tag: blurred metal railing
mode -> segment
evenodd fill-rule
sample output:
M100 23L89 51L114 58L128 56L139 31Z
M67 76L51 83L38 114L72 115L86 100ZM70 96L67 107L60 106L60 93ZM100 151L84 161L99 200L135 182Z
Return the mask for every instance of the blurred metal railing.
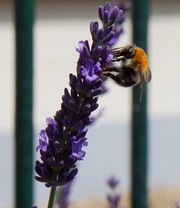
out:
M29 208L32 206L33 196L33 184L32 180L33 170L33 153L32 149L33 145L33 86L33 24L34 8L34 4L33 0L15 0L15 38L16 54L15 61L16 59L15 88L15 149L15 157L16 161L15 166L15 208Z
M132 93L132 126L131 137L132 141L131 164L131 208L148 208L147 191L147 172L148 139L148 128L147 105L147 85L143 83L143 91L142 100L140 103L140 97L141 97L140 93L139 86L133 88ZM149 4L149 0L133 0L133 14L132 18L133 26L133 43L147 51L148 26Z

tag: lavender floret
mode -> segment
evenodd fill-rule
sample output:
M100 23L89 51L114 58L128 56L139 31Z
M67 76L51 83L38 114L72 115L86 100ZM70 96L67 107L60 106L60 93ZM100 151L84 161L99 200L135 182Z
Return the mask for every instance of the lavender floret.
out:
M55 208L68 208L70 203L70 200L69 199L72 187L72 185L73 181L61 187L59 187L59 190L57 192L57 196L56 201Z
M119 205L120 197L120 195L119 194L116 194L112 195L108 195L107 198L108 201L110 206L109 208L121 208L117 205Z
M176 206L176 208L180 208L180 201L177 201L176 204L175 208Z
M117 187L119 183L119 180L118 180L113 176L107 180L107 183L111 189L113 189Z
M102 77L101 78L102 68L112 59L111 46L116 43L121 33L116 28L122 28L122 22L121 18L124 12L117 6L111 7L109 3L106 3L104 7L99 7L99 16L102 22L102 28L98 22L91 22L90 26L90 30L92 37L92 42L91 47L87 40L83 41L80 41L76 50L79 54L79 58L77 64L77 75L70 74L69 81L70 89L65 88L62 100L61 109L57 111L54 117L46 119L47 127L40 132L39 144L36 149L41 155L41 161L36 161L35 170L38 176L35 176L36 180L45 183L46 187L64 185L73 180L78 171L76 166L76 162L84 159L86 153L83 149L83 147L88 145L86 135L88 129L86 127L92 123L91 114L94 111L98 108L98 96L104 91Z
M111 191L111 193L107 195L107 199L109 206L109 208L121 208L120 204L121 200L121 195L120 193L116 193L115 191L119 183L119 181L113 176L107 180L107 183Z

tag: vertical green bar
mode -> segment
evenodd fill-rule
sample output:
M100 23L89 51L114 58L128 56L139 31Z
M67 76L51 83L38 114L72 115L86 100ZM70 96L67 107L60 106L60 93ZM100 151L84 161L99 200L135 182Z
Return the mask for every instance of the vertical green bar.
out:
M32 151L33 143L32 137L33 139L33 14L34 4L33 0L15 0L15 41L16 55L15 60L16 64L15 85L16 94L15 95L15 160L16 160L15 167L15 208L29 208L32 206L33 196L33 184L32 180L33 170L33 155Z
M143 93L141 103L140 100L140 91L139 86L133 87L132 104L132 136L131 134L132 140L132 162L131 191L131 198L132 208L148 208L147 191L147 160L148 150L147 123L147 85L143 83ZM147 51L148 24L148 10L149 6L148 4L148 0L133 0L133 43Z

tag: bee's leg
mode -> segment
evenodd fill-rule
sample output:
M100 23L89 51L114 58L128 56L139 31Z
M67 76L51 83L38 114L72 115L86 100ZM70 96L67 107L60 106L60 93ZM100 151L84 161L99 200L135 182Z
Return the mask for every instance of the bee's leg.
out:
M118 57L113 57L115 58L111 61L114 62L125 62L126 60L127 59L123 56L116 56Z
M118 68L114 66L113 68L113 66L108 68L103 69L102 75L103 74L105 76L112 78L113 80L119 84L120 80L119 73L123 70L120 68Z
M107 72L103 73L103 75L111 78L116 81L117 77L117 75L115 75L111 72L105 71Z
M108 72L107 70L104 74L103 72L103 75L111 78L118 84L122 86L124 86L124 85L120 76L117 75L119 74L116 74L112 73L112 71ZM113 71L113 72L114 72L115 71Z
M122 71L122 69L120 68L115 67L117 66L111 66L113 67L105 68L104 68L102 73L105 75L108 73L113 73L114 71L114 73Z

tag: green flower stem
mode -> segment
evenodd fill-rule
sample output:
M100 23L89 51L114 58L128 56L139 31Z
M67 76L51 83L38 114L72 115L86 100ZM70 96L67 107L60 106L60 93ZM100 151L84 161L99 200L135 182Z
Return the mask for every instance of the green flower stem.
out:
M56 188L57 187L53 186L52 185L50 193L49 200L47 208L53 208L54 200L55 198Z

